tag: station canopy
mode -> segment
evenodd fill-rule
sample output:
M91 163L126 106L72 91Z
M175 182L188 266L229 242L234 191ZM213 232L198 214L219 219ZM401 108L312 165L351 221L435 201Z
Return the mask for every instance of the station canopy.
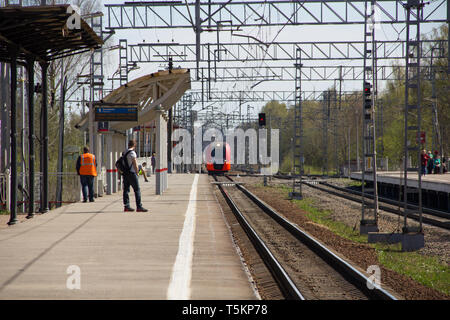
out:
M99 102L95 103L95 107L130 107L134 106L138 108L138 122L122 121L109 121L109 130L125 130L148 122L154 119L158 110L167 111L177 103L187 90L191 88L190 74L189 69L183 69L179 69L165 70L143 76L129 82L114 90L105 97ZM83 119L82 122L88 121Z
M80 53L101 47L103 41L81 17L74 11L70 5L58 5L54 6L34 6L28 7L12 6L0 8L0 61L10 62L11 58L9 47L13 46L19 49L17 60L20 62L25 62L27 57L32 57L39 62L45 62ZM71 22L77 22L76 27L71 27Z

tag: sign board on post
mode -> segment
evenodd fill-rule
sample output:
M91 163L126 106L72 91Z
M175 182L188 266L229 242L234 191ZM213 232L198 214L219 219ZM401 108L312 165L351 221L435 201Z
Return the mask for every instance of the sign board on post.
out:
M137 107L95 107L95 121L134 121L132 122L138 121Z
M425 132L421 131L423 132L418 132L417 135L417 143L424 144L426 143L426 132Z

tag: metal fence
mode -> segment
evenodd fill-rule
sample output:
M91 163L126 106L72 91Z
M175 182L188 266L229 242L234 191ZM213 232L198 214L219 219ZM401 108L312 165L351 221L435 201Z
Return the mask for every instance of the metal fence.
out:
M48 176L49 193L48 196L50 208L53 208L60 204L62 205L76 202L81 200L81 190L80 179L76 172L64 173L50 172ZM19 173L17 179L18 183L17 194L17 212L21 213L26 212L29 201L29 196L28 192L29 188L28 184L29 180L29 174ZM8 172L0 174L0 210L8 210L10 201L10 173ZM39 211L40 207L42 180L42 172L35 173L34 186L34 191L35 211ZM61 179L62 187L62 193L61 200L57 200L57 187L59 178ZM100 176L99 182L102 186L104 181Z
M10 207L9 206L9 191L8 193L9 188L8 186L10 182L9 178L9 174L5 173L6 174L0 174L0 210L5 210Z

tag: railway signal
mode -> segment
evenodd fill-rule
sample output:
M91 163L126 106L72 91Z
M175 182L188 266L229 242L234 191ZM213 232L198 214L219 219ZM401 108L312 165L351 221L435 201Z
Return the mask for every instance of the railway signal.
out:
M265 113L259 113L258 119L259 121L259 126L261 127L266 125L266 117Z
M368 82L364 82L364 93L366 97L370 96L371 94L371 89L372 85Z

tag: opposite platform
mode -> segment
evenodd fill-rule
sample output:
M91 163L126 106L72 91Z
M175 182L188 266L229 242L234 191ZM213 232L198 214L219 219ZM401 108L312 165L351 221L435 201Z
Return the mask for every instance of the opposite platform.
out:
M430 190L439 192L450 193L450 173L444 174L429 174L422 177L422 190ZM401 172L397 171L377 171L377 181L380 183L384 183L398 185L400 184L400 178ZM418 187L418 174L412 172L408 174L408 187ZM362 180L362 172L351 172L351 178L357 180ZM373 179L372 175L366 173L365 179L368 181L372 181Z
M150 209L148 213L123 212L122 193L97 198L95 203L77 203L56 209L25 222L0 230L0 299L257 299L231 239L230 234L207 175L174 174L169 176L169 188L162 196L155 195L154 175L148 184L140 180L144 208ZM67 289L77 283L77 267L80 272L80 289ZM134 192L130 191L131 204L135 209Z

